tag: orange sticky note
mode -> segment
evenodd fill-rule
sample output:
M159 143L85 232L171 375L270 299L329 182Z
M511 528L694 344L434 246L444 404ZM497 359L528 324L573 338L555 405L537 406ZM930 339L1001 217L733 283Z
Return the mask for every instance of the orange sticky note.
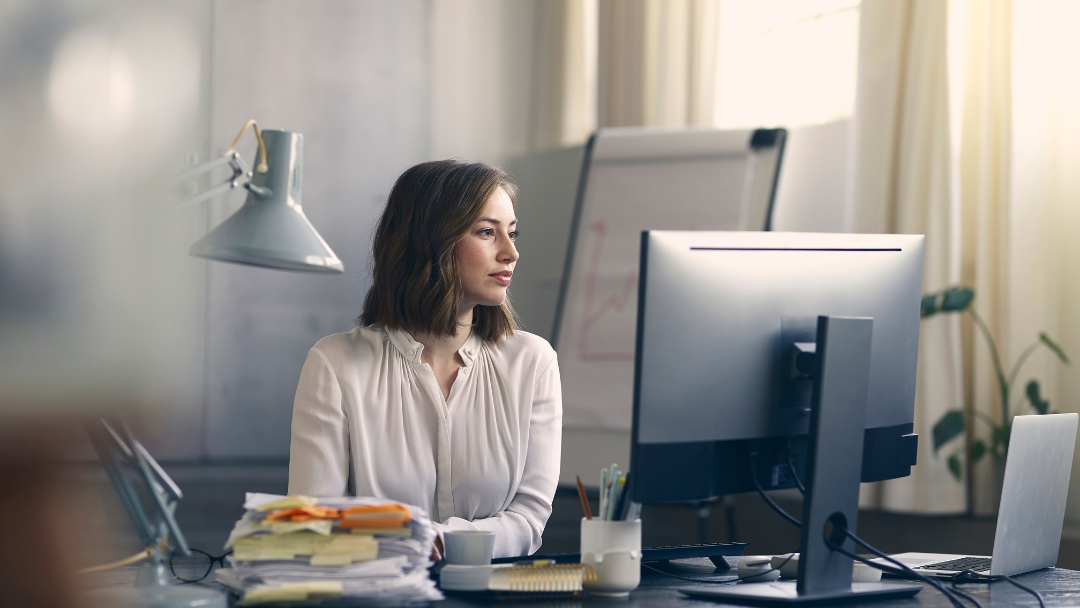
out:
M393 503L385 505L359 506L351 507L342 511L340 527L347 529L398 529L404 527L405 523L410 521L409 510L403 505Z
M295 522L299 522L315 520L336 519L340 518L341 514L340 510L335 508L322 506L303 506L284 509L275 511L267 515L266 521L279 521L286 520Z

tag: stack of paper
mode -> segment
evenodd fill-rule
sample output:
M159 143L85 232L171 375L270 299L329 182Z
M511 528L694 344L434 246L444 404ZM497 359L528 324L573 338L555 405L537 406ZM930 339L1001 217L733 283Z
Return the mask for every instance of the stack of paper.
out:
M225 546L235 552L228 558L230 567L218 571L217 579L241 596L240 605L271 603L361 603L366 606L409 606L443 598L428 575L431 551L436 532L422 509L378 499L345 497L320 499L249 493L245 505L246 513L237 523Z

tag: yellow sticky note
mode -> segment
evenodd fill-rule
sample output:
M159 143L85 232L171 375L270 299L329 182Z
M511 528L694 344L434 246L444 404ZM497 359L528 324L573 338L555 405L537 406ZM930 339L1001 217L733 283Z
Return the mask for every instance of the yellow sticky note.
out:
M390 536L411 537L413 528L405 527L403 528L371 529L355 528L351 529L351 534L373 536Z
M312 581L308 582L284 584L276 588L262 588L246 592L239 605L249 605L267 603L302 602L313 600L334 599L342 597L343 587L341 581Z
M304 583L299 583L299 585L303 585L308 595L308 599L333 599L340 598L343 592L343 584L339 581L311 581Z
M334 522L329 520L311 520L313 521L295 522L269 522L265 521L252 523L252 530L267 530L276 535L282 535L302 531L311 531L323 536L329 536L333 529Z
M378 554L378 541L371 536L355 536L338 534L333 536L330 542L317 548L312 555L310 562L310 566L333 567L345 566L355 562L371 560L376 558Z
M255 510L260 512L297 507L308 506L313 506L317 504L317 499L313 497L303 496L289 496L260 506Z

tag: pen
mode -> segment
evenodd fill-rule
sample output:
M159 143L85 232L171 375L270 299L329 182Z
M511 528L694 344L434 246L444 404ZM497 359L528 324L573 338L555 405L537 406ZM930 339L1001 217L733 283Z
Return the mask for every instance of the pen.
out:
M613 485L612 497L609 503L609 511L606 518L610 521L614 521L618 519L618 508L622 501L624 494L626 478L619 473L618 483Z
M603 519L610 521L610 508L613 501L613 494L617 480L617 463L612 463L607 478L607 485L608 489L607 496L607 500L605 504L606 509L601 514Z
M600 491L599 516L602 520L606 512L607 497L608 481L607 477L608 473L607 469L602 469L601 476Z
M630 472L625 475L626 480L623 486L622 496L621 497L619 503L616 507L616 518L621 521L626 521L631 501L630 494Z
M555 559L537 559L533 560L522 560L514 562L513 565L518 566L531 566L540 567L554 565L557 563Z
M576 479L579 496L582 506L584 515L588 520L592 520L592 514L584 488L579 475Z

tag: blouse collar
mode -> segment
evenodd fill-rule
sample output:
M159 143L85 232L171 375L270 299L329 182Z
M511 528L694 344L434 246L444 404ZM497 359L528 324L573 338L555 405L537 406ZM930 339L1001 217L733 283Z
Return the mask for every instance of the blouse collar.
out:
M400 328L383 328L393 345L406 359L415 364L419 364L421 360L421 353L424 348L423 344L417 341L406 331ZM467 367L472 365L478 355L482 341L475 332L471 332L469 336L458 352Z

